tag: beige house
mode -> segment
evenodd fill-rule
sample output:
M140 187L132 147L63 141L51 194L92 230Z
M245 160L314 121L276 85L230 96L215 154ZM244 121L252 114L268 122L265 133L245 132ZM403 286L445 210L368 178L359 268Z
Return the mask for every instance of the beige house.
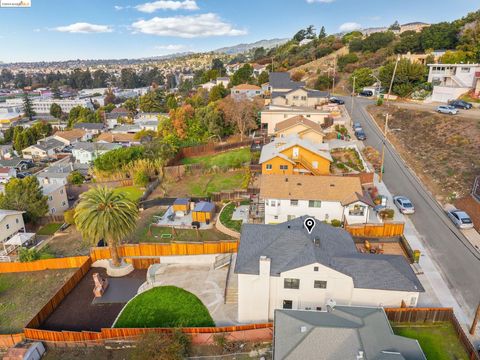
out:
M313 121L308 119L301 115L297 115L280 122L276 125L275 132L275 137L285 138L291 135L298 135L302 139L308 140L314 143L322 143L323 141L324 135L322 127L317 123Z
M42 184L42 190L44 195L48 197L47 201L49 208L49 215L60 215L69 208L68 200L66 192L65 186L60 184L56 184Z
M71 129L73 130L59 131L58 131L52 136L53 138L62 142L66 145L71 145L79 141L91 139L91 136L87 136L87 134L84 130L80 129Z
M261 112L261 124L262 128L267 130L268 134L271 135L275 134L276 129L278 124L292 117L301 116L307 119L320 125L326 124L326 119L330 117L331 113L324 110L320 110L312 108L298 107L274 106L270 106L269 108Z
M4 210L0 209L0 256L6 256L19 247L35 238L35 234L26 232L25 226L22 214L24 213L23 211L9 210Z
M322 105L328 103L329 93L321 91L307 89L302 87L286 92L272 92L271 99L271 105L281 105L301 107L309 107L314 108Z

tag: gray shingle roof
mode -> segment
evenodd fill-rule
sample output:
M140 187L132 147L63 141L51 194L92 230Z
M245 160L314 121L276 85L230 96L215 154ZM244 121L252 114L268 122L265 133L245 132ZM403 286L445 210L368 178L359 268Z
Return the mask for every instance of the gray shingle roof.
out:
M76 123L75 125L74 123L74 128L90 130L101 130L104 128L104 124L102 123Z
M65 145L64 143L56 139L52 138L48 138L44 140L42 140L38 143L33 145L32 146L42 150L46 151L59 148L63 148Z
M120 146L122 145L112 143L86 142L78 142L73 145L73 149L87 151L91 152L96 151L104 151L108 150L108 151L122 147Z
M399 255L366 254L358 252L350 234L343 229L337 228L316 220L316 225L310 235L302 224L307 216L303 216L287 222L274 225L252 224L243 224L242 233L234 273L259 275L259 256L267 256L271 261L270 276L279 276L283 272L312 264L319 263L351 277L356 288L420 292L424 291L423 287L404 257ZM317 243L313 243L315 238Z
M290 74L287 72L271 72L269 75L269 83L272 89L275 91L275 89L296 89L305 86L305 83L300 81L296 82L291 80L290 78Z
M425 356L417 341L394 335L383 309L379 308L336 306L328 312L292 310L275 310L275 327L274 358L281 360L302 359L306 360L347 359L355 359L359 351L363 351L364 359L381 360L426 360Z

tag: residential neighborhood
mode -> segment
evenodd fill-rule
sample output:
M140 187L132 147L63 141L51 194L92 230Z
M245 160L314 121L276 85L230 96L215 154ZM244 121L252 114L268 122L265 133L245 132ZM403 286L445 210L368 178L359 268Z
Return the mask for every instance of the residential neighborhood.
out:
M381 6L372 2L298 0L294 3L266 0L254 4L189 0L96 2L73 0L62 5L49 0L0 2L0 37L9 49L0 55L0 359L266 360L345 359L467 360L480 358L480 9L466 0L451 4L428 1L412 4L395 0Z

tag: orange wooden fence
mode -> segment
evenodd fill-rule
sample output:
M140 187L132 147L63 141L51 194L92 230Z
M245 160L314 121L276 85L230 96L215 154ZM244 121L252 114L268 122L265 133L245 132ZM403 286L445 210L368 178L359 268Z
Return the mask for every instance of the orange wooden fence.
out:
M118 248L119 255L126 258L133 257L153 257L179 255L194 255L207 254L226 253L237 252L238 246L238 241L233 240L231 241L192 243L179 243L163 244L153 243L127 244L123 245ZM93 261L110 258L110 252L108 248L92 248L90 255Z
M17 334L0 334L0 349L4 348L8 348L23 340L24 339L24 335L23 333L19 333Z
M57 292L30 321L26 326L28 328L38 328L59 305L64 298L70 293L81 280L89 270L92 262L89 257L83 257L84 261L77 271L73 274L69 280L65 282L61 288Z
M0 263L0 273L24 272L35 271L39 271L51 269L56 269L77 268L83 265L89 258L88 256L79 256L75 257L57 258L40 260L29 262L18 262Z
M345 228L352 236L363 237L390 237L399 236L403 235L404 231L404 223L394 222L389 223L375 224L364 224L346 225Z
M24 335L26 339L54 343L70 343L85 344L100 343L106 340L132 340L146 333L170 333L176 330L172 328L102 328L100 332L84 331L80 332L70 331L54 331L26 328L24 328ZM269 331L249 334L252 336L259 336L265 338L262 340L271 340L273 323L261 323L259 324L253 324L222 327L211 327L181 328L182 333L190 334L194 340L198 334L212 335L217 333L236 334L235 338L242 336L246 338L248 334L242 334L240 333L255 330L267 329ZM199 337L195 342L208 342L209 337Z

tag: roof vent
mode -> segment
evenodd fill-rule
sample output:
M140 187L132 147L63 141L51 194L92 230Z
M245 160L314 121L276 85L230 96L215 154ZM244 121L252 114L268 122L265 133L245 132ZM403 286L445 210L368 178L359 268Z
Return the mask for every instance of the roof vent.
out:
M330 184L330 187L335 187L335 184Z
M301 186L302 184L301 183L297 183L297 186Z
M287 228L290 229L292 227L289 225L287 225Z
M356 358L357 360L361 360L364 359L364 353L363 351L359 351L357 356Z
M289 181L287 177L285 178L285 182L288 182Z
M320 245L320 238L316 237L314 237L313 241L314 245L319 247Z
M307 331L307 327L305 326L301 326L300 328L300 332L303 333L305 333Z

